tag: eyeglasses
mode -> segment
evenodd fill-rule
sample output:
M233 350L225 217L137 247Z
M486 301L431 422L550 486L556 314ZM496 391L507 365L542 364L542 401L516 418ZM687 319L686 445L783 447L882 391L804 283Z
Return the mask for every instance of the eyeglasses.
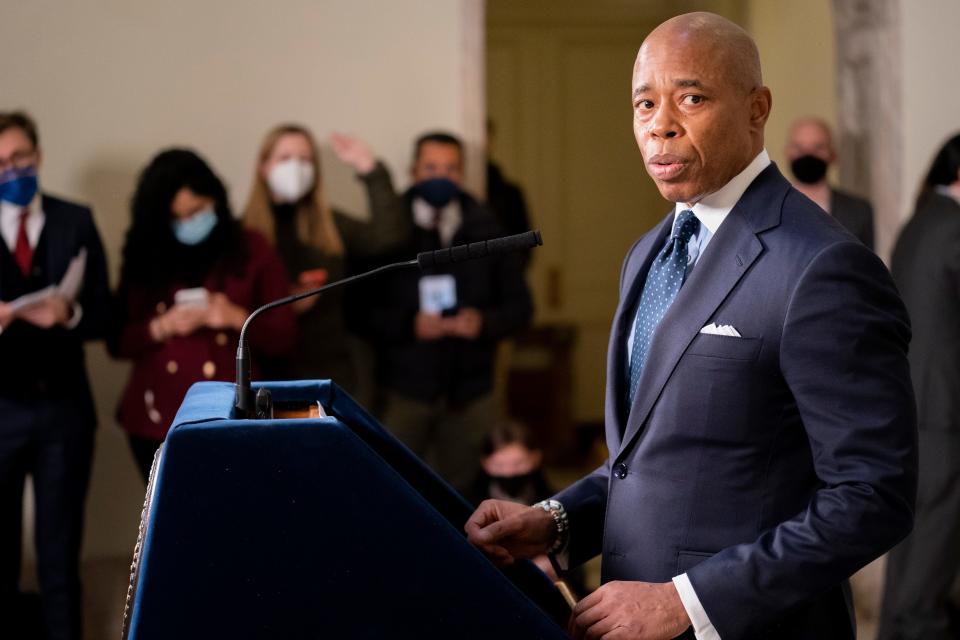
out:
M0 173L5 172L11 169L25 169L31 167L34 163L36 159L36 150L28 151L16 151L6 159L0 158Z

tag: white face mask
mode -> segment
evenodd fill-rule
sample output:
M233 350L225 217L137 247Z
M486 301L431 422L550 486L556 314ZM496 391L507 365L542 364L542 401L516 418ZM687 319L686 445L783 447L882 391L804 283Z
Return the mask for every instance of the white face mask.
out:
M314 169L311 163L295 158L290 158L274 165L267 177L267 182L275 199L281 202L290 203L300 200L314 186Z

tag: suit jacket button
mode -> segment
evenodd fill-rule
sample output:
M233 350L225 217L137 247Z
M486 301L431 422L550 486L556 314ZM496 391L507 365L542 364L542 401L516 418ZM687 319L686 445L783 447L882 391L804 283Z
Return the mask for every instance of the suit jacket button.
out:
M615 468L614 473L615 477L619 479L624 479L628 474L628 470L627 466L623 463L619 463Z
M173 360L169 360L167 364L166 369L169 374L173 375L177 373L179 367L177 362Z
M213 378L216 374L216 366L214 362L210 361L206 361L203 366L202 369L203 376L208 380Z

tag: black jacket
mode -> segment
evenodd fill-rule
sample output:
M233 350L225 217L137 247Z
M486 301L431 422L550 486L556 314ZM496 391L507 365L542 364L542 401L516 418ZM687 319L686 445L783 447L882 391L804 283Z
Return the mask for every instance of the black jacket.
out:
M836 189L831 189L831 213L841 224L845 228L855 236L866 246L872 250L874 249L874 229L873 210L871 204L866 200Z
M909 354L911 372L918 408L918 423L920 430L960 433L960 204L951 198L931 192L923 200L915 214L903 229L895 247L892 260L892 272L910 315L914 335Z
M42 207L45 217L44 227L34 253L33 268L29 278L22 276L4 242L0 241L0 300L8 302L28 293L61 281L71 260L85 247L87 252L84 280L78 299L83 315L77 326L71 329L60 327L41 329L22 321L14 321L0 336L0 398L29 403L57 401L73 403L78 409L78 420L91 428L95 422L94 408L85 368L83 341L105 337L110 298L105 258L101 243L90 209L43 194Z
M375 281L364 289L366 308L357 321L376 346L380 381L386 387L413 399L427 402L444 398L454 405L462 405L492 391L494 357L498 341L526 325L532 316L532 302L522 274L521 258L515 254L496 258L486 258L423 271L414 269L396 272ZM420 341L414 335L414 320L419 308L419 280L422 275L452 274L456 281L458 306L477 308L483 315L482 334L475 340L447 338L436 341ZM453 245L491 239L504 233L491 213L465 193L460 199L463 220L453 239ZM441 248L438 233L419 228L413 223L412 196L408 191L402 198L409 226L406 244L399 251L396 260L409 259L419 252Z

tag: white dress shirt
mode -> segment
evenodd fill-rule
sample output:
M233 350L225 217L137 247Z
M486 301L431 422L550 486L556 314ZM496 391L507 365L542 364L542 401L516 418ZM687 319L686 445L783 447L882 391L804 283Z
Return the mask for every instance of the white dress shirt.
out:
M462 224L462 213L459 200L454 199L440 210L439 219L436 218L437 209L432 206L420 197L414 197L412 204L414 221L417 226L427 230L437 229L441 242L441 246L445 248L451 246L453 237Z
M36 248L45 222L45 215L42 209L40 196L38 193L28 205L24 207L5 201L0 201L0 232L11 254L14 252L19 231L21 213L24 208L29 209L26 224L26 231L29 244L32 250Z

